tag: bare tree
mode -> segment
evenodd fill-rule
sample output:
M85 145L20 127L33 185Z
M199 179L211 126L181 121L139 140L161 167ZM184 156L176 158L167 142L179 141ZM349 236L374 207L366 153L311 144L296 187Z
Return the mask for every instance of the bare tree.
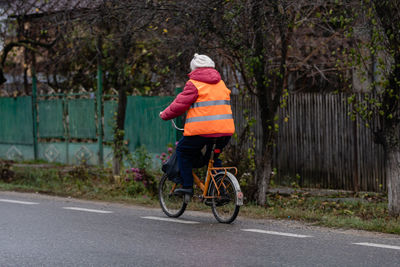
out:
M1 4L1 15L2 19L1 36L3 40L3 45L0 58L0 85L4 84L6 80L4 73L4 69L6 65L9 54L16 48L24 48L25 60L26 62L30 57L32 62L35 54L40 54L45 49L50 49L55 43L58 37L57 35L50 38L39 30L43 25L49 23L39 19L45 14L38 11L39 1L3 1ZM46 10L46 12L51 12L50 10ZM33 23L36 27L32 27Z
M357 38L357 36L350 36L359 49L356 49L349 54L349 58L355 59L351 63L353 67L367 69L367 74L373 77L369 85L370 91L375 91L377 94L358 101L355 96L350 97L349 101L353 106L353 116L357 115L366 122L366 125L371 128L375 136L375 141L383 146L385 157L385 169L388 192L388 207L389 213L393 216L400 216L400 210L400 108L400 53L399 49L400 45L400 1L396 0L376 0L372 1L362 1L358 3L358 15L365 20L364 26L368 29L368 38ZM373 68L366 67L369 63ZM376 66L372 66L375 59ZM354 28L347 27L350 31Z
M104 2L93 10L83 18L85 24L90 29L89 32L92 36L92 40L96 40L96 44L97 55L102 57L102 62L107 74L107 83L118 91L118 104L114 140L114 174L119 174L124 151L124 126L128 92L132 93L136 89L140 90L147 88L150 92L151 86L143 84L138 84L138 80L134 77L142 77L148 75L144 80L150 82L152 73L157 73L150 61L154 58L154 49L160 42L157 36L161 34L165 30L159 26L166 18L163 6L157 2L149 1L138 1L128 0L120 1L114 0L104 1ZM146 90L141 92L146 93Z
M337 64L336 58L324 60L322 64L317 63L323 54L320 49L327 46L337 36L336 29L329 28L329 24L324 21L318 13L322 12L323 16L329 14L329 5L336 5L328 1L294 1L290 0L268 1L209 1L203 0L189 5L180 13L181 17L186 13L190 14L192 24L186 21L186 27L194 29L195 34L192 38L197 45L192 47L202 49L220 58L225 62L243 93L256 96L260 113L261 136L257 137L261 139L261 146L257 147L254 154L254 166L255 186L258 190L256 198L259 204L264 205L272 171L272 156L277 130L277 111L280 105L284 104L284 96L289 88L288 79L289 71L295 72L302 71L310 80L319 77L326 79L330 76L340 76L334 72L339 69L331 66ZM320 27L317 32L323 28L332 36L324 41L318 34L310 35L315 43L307 45L311 51L300 51L300 47L303 43L293 36L303 38L305 33L315 27Z

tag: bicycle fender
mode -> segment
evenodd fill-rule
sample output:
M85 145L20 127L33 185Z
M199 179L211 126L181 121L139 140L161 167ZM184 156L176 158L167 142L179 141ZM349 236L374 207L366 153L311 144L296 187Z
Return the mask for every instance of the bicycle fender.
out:
M235 188L236 194L237 197L236 202L238 206L242 206L243 204L243 200L244 196L240 188L240 187L239 183L237 179L234 175L229 172L228 171L226 175L231 179L231 180Z

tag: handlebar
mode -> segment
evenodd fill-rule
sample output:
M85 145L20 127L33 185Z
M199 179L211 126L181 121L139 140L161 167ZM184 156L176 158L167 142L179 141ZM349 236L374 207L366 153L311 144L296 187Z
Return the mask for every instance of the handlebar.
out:
M178 130L183 132L185 130L178 127L177 126L174 121L174 119L171 120L171 121L175 129L176 128Z

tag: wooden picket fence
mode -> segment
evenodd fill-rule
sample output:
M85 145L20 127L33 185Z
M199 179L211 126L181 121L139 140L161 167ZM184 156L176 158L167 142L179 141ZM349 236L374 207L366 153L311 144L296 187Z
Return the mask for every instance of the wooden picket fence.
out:
M374 191L378 192L386 190L384 166L384 155L382 147L374 143L372 133L360 119L352 120L348 114L351 108L347 101L349 95L341 94L296 93L290 94L287 100L287 107L279 109L279 130L273 160L273 167L278 170L278 174L274 179L277 184L287 184L296 180L302 187L325 188L349 190ZM260 119L256 117L259 112L256 97L232 96L232 106L238 135L242 132L249 119L255 118L257 122L253 128L256 139L256 146L261 146L260 140L261 130ZM359 94L358 98L364 97Z

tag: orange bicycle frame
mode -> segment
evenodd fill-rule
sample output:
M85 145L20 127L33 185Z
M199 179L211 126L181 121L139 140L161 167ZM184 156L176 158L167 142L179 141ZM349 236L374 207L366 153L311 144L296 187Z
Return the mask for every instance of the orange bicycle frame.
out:
M207 175L205 179L205 184L203 184L197 175L193 172L194 183L201 189L203 193L202 197L205 199L214 197L208 196L208 191L211 181L213 182L217 190L219 196L219 187L216 182L215 179L216 174L213 174L212 170L223 170L225 171L225 175L222 179L221 184L224 185L222 181L226 177L228 168L229 169L234 169L235 171L235 176L237 173L237 168L235 167L213 167L214 161L212 158L209 161L207 171Z

